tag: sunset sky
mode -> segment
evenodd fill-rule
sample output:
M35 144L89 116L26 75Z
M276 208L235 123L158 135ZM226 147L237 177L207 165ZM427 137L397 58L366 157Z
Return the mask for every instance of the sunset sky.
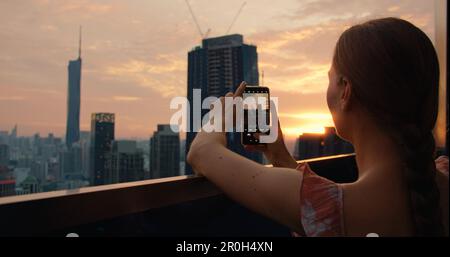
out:
M83 26L83 60L81 102L81 130L90 130L89 118L92 112L112 112L116 114L116 138L149 138L159 123L168 123L173 110L168 109L172 97L186 95L187 65L187 52L200 43L201 39L184 0L109 0L1 0L0 8L0 130L10 130L17 122L20 136L27 136L38 132L42 135L52 132L59 136L64 136L66 123L67 65L69 60L77 58L79 24ZM333 125L326 103L325 94L328 82L327 75L335 42L346 27L373 18L391 16L407 19L421 28L434 40L434 1L424 0L335 0L246 0L246 4L230 33L242 34L246 42L257 46L259 57L259 69L265 73L265 84L270 87L272 96L279 97L281 123L287 136L293 137L303 132L319 132L323 126ZM219 36L224 34L243 1L239 0L189 0L203 30L211 29L210 36Z

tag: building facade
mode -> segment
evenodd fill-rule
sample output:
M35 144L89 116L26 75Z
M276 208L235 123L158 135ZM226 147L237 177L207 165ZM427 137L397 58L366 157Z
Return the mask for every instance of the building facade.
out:
M354 152L353 146L348 142L342 139L337 135L334 127L326 127L324 134L309 133L305 133L299 136L296 142L294 153L294 158L298 160L308 159L312 158L342 154L350 153Z
M111 153L107 155L106 168L107 172L105 177L106 183L119 183L137 181L144 179L144 160L143 151L137 148L137 144L136 141L126 140L120 140L116 141L113 141L112 149Z
M107 155L111 152L112 148L112 143L115 137L115 115L112 113L93 113L91 116L91 123L90 158L89 157L91 165L90 172L90 179L91 185L100 185L107 184L106 177L106 159Z
M151 179L167 177L176 176L180 175L180 142L179 133L171 131L170 125L164 125L158 124L157 129L150 140L150 149L149 153L150 163L150 177Z

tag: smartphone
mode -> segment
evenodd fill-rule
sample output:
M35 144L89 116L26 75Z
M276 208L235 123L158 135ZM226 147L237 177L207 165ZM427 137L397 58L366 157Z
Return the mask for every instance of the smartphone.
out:
M270 95L268 87L247 85L243 93L243 99L244 103L243 107L244 121L244 126L243 131L241 134L241 141L243 145L256 145L261 144L258 135L265 134L269 134L270 132L269 125L270 127ZM265 122L260 124L267 124L264 128L259 128L260 119L265 119ZM247 99L250 98L248 102L253 104L245 104Z

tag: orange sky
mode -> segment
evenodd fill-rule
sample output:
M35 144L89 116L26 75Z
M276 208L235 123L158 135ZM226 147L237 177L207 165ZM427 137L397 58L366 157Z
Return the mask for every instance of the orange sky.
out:
M9 130L17 123L19 127L19 135L31 135L38 132L42 135L52 132L61 137L65 131L67 79L67 61L77 57L77 36L79 24L83 25L83 65L82 84L81 129L89 131L89 117L92 112L116 112L116 136L120 138L148 138L155 129L157 123L168 123L172 113L168 105L172 97L186 94L187 52L200 43L200 37L183 0L150 1L138 0L118 1L84 0L2 0L0 4L0 119L0 130ZM434 1L414 0L353 0L317 0L247 0L241 15L230 32L243 34L245 42L258 46L260 71L265 70L265 84L271 88L272 96L279 96L281 124L288 137L294 137L300 133L321 131L323 127L333 125L326 105L325 94L327 83L327 74L334 45L340 33L350 25L376 17L393 16L408 19L423 29L434 40ZM189 0L203 30L211 29L211 36L218 36L224 33L243 1Z

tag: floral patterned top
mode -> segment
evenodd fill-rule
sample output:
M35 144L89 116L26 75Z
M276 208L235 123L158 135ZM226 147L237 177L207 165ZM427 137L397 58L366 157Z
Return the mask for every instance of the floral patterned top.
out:
M303 233L293 233L293 236L343 236L345 232L344 228L343 211L343 190L338 184L327 179L319 176L312 171L307 163L300 163L296 169L302 172L302 183L300 195L301 206L300 215L302 225L304 230Z

